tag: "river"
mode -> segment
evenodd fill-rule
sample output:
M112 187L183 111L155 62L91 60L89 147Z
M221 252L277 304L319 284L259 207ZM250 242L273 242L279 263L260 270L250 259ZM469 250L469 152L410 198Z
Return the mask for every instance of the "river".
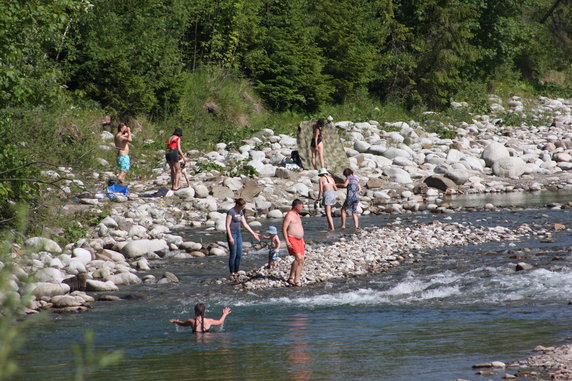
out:
M118 295L133 295L131 299L118 302L97 302L89 313L47 316L26 332L26 343L18 354L22 380L72 379L74 372L73 344L81 342L86 328L95 332L95 351L102 352L120 349L125 353L123 361L106 369L96 371L90 380L346 380L430 380L479 379L471 365L491 361L510 361L527 357L536 345L559 345L572 335L572 306L568 305L572 294L572 234L568 231L553 232L554 223L572 225L572 210L540 209L463 212L451 214L421 214L362 216L363 226L381 226L388 224L428 223L435 220L468 222L478 225L517 227L523 222L552 231L551 237L531 235L515 242L492 242L478 246L448 247L409 254L415 259L384 273L333 281L313 286L246 292L235 291L227 284L206 287L201 281L227 275L226 258L209 257L201 259L159 261L151 272L157 275L168 269L178 275L182 283L162 285L141 285L122 288ZM218 318L223 306L229 305L233 310L222 330L194 336L189 329L170 324L167 319L192 317L194 304L204 302L208 309L207 316ZM335 240L341 233L324 233L325 219L312 217L304 220L309 240L316 244ZM266 263L266 252L246 254L241 267L246 270ZM187 231L190 238L222 239L221 232L208 237L205 231ZM516 262L525 262L534 266L533 270L515 271ZM485 379L501 380L504 370ZM263 226L278 225L280 221L268 221Z

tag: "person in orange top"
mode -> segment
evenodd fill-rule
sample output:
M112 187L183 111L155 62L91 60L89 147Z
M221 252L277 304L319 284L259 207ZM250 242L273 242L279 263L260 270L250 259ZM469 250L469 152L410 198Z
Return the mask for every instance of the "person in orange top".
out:
M182 129L177 127L173 133L166 142L167 144L167 148L165 156L170 168L171 180L171 190L177 190L180 188L181 168L179 160L181 160L186 164L186 159L182 151L181 147L181 143Z

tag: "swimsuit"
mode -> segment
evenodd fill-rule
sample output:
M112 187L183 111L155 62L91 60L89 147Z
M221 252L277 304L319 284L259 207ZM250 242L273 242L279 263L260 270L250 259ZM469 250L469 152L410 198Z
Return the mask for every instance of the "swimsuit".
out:
M332 206L336 204L336 193L334 189L328 189L323 192L322 205L325 206ZM330 184L330 180L329 177L325 177L328 184Z
M279 253L279 250L273 249L275 248L270 248L269 251L268 256L269 260L274 261L276 261L278 257Z
M347 194L346 199L342 207L353 214L357 212L357 208L359 203L359 186L358 179L354 176L350 176L347 178L349 182L347 188Z
M319 132L317 139L317 143L319 144L323 141L322 130L321 128L318 128ZM311 147L316 147L316 145L313 137L312 136L311 143Z
M305 243L303 239L296 238L294 237L288 236L287 238L290 244L291 244L291 249L289 246L288 251L289 255L301 254L303 257L305 250Z
M121 172L125 172L129 171L130 167L130 160L129 155L118 155L116 159L116 163L119 168L119 169Z
M168 162L178 162L179 160L178 143L180 139L180 137L175 137L169 144L169 140L166 141L167 145L166 155L165 155L167 163Z

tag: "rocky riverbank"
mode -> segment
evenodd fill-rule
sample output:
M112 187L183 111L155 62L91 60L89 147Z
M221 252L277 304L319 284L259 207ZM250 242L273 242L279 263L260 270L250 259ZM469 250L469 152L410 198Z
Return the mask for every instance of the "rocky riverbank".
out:
M292 150L296 150L296 140L293 136L277 135L267 129L236 145L218 144L216 152L189 151L192 187L161 193L158 189L169 185L170 178L165 164L149 170L155 175L153 179L129 182L129 196L117 195L112 202L104 194L107 181L115 176L112 172L94 172L83 179L66 168L43 173L48 177L61 179L63 186L59 191L78 197L79 203L69 203L62 208L62 215L82 208L98 214L106 208L109 214L84 238L61 247L50 239L38 237L29 238L22 247L15 245L12 249L13 258L27 258L16 269L11 288L14 295L30 288L34 297L29 311L53 307L60 311L79 311L87 309L94 298L84 292L112 292L127 284L177 282L176 274L165 273L158 279L149 273L156 259L180 258L189 259L211 255L224 256L228 254L224 242L205 244L185 240L177 231L190 227L199 227L214 231L224 231L225 212L232 206L235 196L248 200L246 215L254 229L260 226L260 219L282 217L294 198L302 198L311 214L322 214L321 210L313 208L317 190L317 170L293 171L283 166ZM360 208L363 214L414 212L448 213L458 210L446 202L446 194L572 190L572 100L540 98L532 102L514 98L504 107L496 97L491 97L492 115L475 115L472 122L442 127L455 131L456 138L444 139L433 133L427 133L420 122L334 122L341 134L350 167L354 169L364 188ZM312 248L309 252L304 281L309 284L337 277L355 276L370 271L382 271L397 264L415 245L406 238L412 234L418 235L417 244L427 247L445 242L463 245L480 240L512 239L514 232L481 230L477 227L435 224L430 226L390 227L359 232L356 237L348 237L332 246ZM259 269L246 275L238 286L245 289L285 285ZM88 183L100 191L72 195L71 187ZM105 131L101 133L102 147L112 147L112 135ZM374 252L359 245L359 239L376 243ZM508 121L512 115L528 121L511 127ZM33 283L21 287L20 280L33 274ZM336 214L344 198L344 190L339 190ZM240 173L253 169L257 172L252 178ZM365 257L352 255L352 250L368 253ZM147 153L155 157L163 157L163 151ZM568 208L571 204L561 204L550 208ZM283 273L288 264L284 260L279 270ZM439 235L450 236L451 240L438 240ZM494 210L494 203L480 208ZM336 256L323 255L331 250Z
M307 249L305 257L304 270L301 279L303 285L325 282L334 279L353 277L373 272L384 272L405 260L419 261L423 258L417 251L440 247L447 245L462 246L493 241L513 241L524 235L538 234L527 225L522 225L516 230L510 230L501 226L486 228L460 223L444 223L436 221L427 225L418 224L409 226L396 225L377 228L369 228L360 230L355 234L343 238L331 245L321 245ZM239 283L236 288L248 290L286 286L292 260L287 256L279 262L276 269L269 269L264 266L239 277Z

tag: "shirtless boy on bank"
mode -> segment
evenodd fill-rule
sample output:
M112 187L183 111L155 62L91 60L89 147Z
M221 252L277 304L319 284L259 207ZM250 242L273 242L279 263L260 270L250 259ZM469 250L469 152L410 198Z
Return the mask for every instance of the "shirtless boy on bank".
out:
M288 211L283 221L282 231L289 254L294 256L295 260L292 264L288 283L293 286L301 286L300 276L304 264L305 244L303 239L304 235L304 230L302 224L300 213L303 209L303 202L296 198L292 203L292 209Z
M117 150L117 154L116 163L119 168L119 173L117 177L120 184L124 183L126 175L130 168L129 147L128 143L132 141L131 131L129 127L122 123L118 124L118 131L115 136L114 140Z

